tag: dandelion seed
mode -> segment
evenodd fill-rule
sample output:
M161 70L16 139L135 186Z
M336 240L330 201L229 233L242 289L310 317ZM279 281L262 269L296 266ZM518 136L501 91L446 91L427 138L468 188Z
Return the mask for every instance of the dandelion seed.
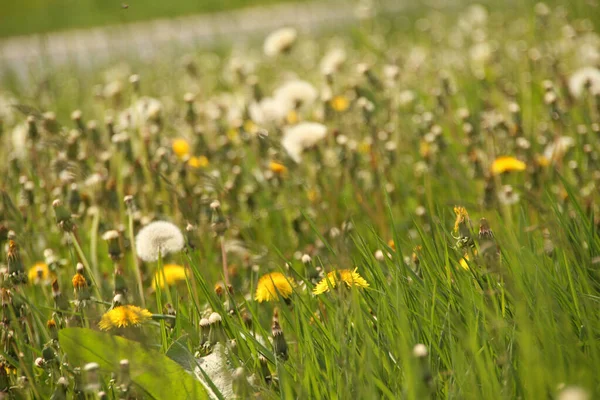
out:
M321 124L314 122L304 122L294 126L285 128L284 131L284 136L282 140L282 145L292 159L298 163L302 160L302 152L306 149L315 145L327 135L327 127Z
M140 230L136 237L136 250L139 257L146 262L154 261L158 260L159 254L164 255L171 253L180 251L184 247L185 243L184 237L180 229L175 225L166 221L155 221L147 225Z
M266 38L263 45L263 50L265 54L269 57L273 57L278 55L289 51L293 46L297 38L298 34L296 29L289 27L285 27L272 32Z
M151 285L152 289L156 290L156 282L161 288L165 288L165 281L167 286L171 286L186 280L186 276L190 276L188 270L184 267L179 265L173 264L167 264L160 270L156 271Z
M492 165L491 170L493 175L499 175L505 172L516 171L522 171L526 169L526 164L523 162L513 157L507 156L503 156L495 159Z
M147 309L143 309L137 306L131 305L122 305L114 308L103 315L98 325L100 329L107 331L117 328L125 328L135 326L139 326L149 320L153 316Z
M274 272L262 276L258 281L255 298L259 303L266 301L268 302L277 300L279 296L287 300L292 294L294 285L292 281L291 281L280 272Z
M318 295L327 292L337 287L340 282L345 283L348 288L355 286L359 288L365 288L369 287L369 283L357 272L357 267L353 270L345 269L329 272L326 277L317 284L313 290L314 295Z

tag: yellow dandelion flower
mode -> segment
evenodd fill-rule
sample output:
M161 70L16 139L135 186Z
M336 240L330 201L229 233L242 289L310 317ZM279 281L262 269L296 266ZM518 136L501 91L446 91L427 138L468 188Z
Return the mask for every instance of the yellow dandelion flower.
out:
M273 301L278 298L278 294L285 299L288 299L292 294L294 285L286 276L279 272L274 272L263 275L258 281L255 298L259 303L266 301Z
M290 111L289 111L286 117L286 120L288 124L293 125L298 123L299 121L299 117L297 112L293 110L292 110Z
M390 239L387 244L388 244L388 245L391 249L395 251L396 249L395 243L393 239Z
M371 150L371 145L370 143L366 141L362 141L358 146L357 151L362 154L369 154Z
M308 200L312 203L314 203L317 201L318 197L318 193L316 189L309 189L307 192L307 196Z
M280 163L273 161L271 161L269 165L269 169L274 173L278 175L282 175L286 174L288 170L286 166Z
M203 156L192 156L188 161L188 166L192 167L193 168L203 168L208 166L209 165L209 161L207 157Z
M342 112L348 109L349 105L349 101L346 97L339 95L334 97L333 97L330 102L332 109L338 112Z
M353 270L346 269L340 270L336 270L328 273L327 276L316 285L313 291L316 295L324 293L336 287L340 281L345 283L348 288L355 286L361 288L369 287L369 283L357 272L357 267Z
M84 276L80 273L76 273L72 278L72 282L74 289L79 290L77 289L82 289L88 286L87 282Z
M245 131L249 133L254 134L258 132L258 126L251 120L246 120L243 125L244 132Z
M467 270L471 269L469 267L468 261L470 261L469 255L466 252L463 257L460 260L459 264L463 269Z
M239 129L237 128L231 127L226 133L226 135L230 142L234 143L238 141L239 137Z
M172 145L172 149L175 154L180 158L184 157L190 153L190 146L188 142L184 139L179 138L181 139L177 139L173 140Z
M431 145L427 142L423 140L421 140L419 146L419 153L422 157L426 158L430 156L431 149Z
M137 306L131 305L123 305L114 308L103 315L98 325L103 330L107 331L116 328L123 328L133 326L138 326L150 319L152 315L147 309L143 309Z
M460 225L469 221L469 216L467 211L465 207L459 206L455 206L454 209L455 215L456 213L456 218L454 226L454 231L458 233Z
M157 281L161 288L165 288L165 280L167 286L171 286L178 283L186 280L187 269L182 266L174 264L165 264L161 271L156 271L155 275L152 281L152 288L156 290L156 285Z
M37 284L48 281L50 276L50 272L48 267L46 263L42 262L38 262L32 266L29 270L28 274L28 278L29 282L33 282L33 283Z
M505 172L516 171L522 171L526 169L526 164L523 162L513 157L507 156L502 156L495 159L491 167L491 171L493 175L499 175Z
M535 159L537 164L541 167L546 167L550 165L550 160L546 157L543 155L536 155Z

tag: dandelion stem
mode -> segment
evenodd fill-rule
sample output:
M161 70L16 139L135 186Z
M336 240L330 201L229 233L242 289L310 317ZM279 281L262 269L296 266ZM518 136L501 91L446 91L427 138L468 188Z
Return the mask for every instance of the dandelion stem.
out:
M133 216L131 211L128 211L128 233L130 242L130 246L133 259L134 271L138 288L140 299L140 303L142 308L146 308L145 301L143 284L141 276L141 271L138 259L136 252L135 243L135 239L133 223Z
M225 241L224 236L220 236L220 241L222 260L223 270L224 280L227 287L229 287L230 283L228 271L227 256L225 246Z
M71 232L71 241L78 255L80 260L91 279L94 287L94 293L99 300L101 297L96 277L94 271L92 271L83 251L80 245L77 237L74 232Z
M95 275L99 276L98 271L98 256L97 252L98 234L99 220L100 218L98 209L96 209L93 216L92 224L92 228L90 240L90 247L92 267Z

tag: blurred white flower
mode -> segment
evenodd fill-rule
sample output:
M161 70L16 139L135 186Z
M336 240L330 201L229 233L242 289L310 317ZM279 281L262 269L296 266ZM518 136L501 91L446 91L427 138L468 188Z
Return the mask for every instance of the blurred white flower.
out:
M248 110L251 120L259 125L263 125L271 123L275 123L280 121L285 117L288 110L285 104L278 100L271 97L265 97L259 101L261 102L254 102L249 105Z
M162 113L163 107L162 103L158 99L147 97L142 97L131 107L120 113L118 119L119 123L118 125L121 130L138 128L140 126L149 122L157 122L160 118Z
M318 93L314 86L308 82L301 80L292 80L285 83L276 89L274 93L274 98L287 108L289 111L298 107L309 107L313 104L317 97Z
M122 92L123 88L123 83L119 80L114 80L104 86L102 93L104 98L111 99L117 98Z
M558 396L558 400L589 400L591 397L589 393L584 389L580 387L576 386L568 386L561 390Z
M282 145L292 159L297 162L301 162L301 156L303 151L308 148L313 146L325 137L327 132L327 127L319 123L313 122L305 122L292 126L284 128L284 136L282 140Z
M334 48L327 53L322 59L320 65L320 70L323 75L327 75L335 73L339 71L346 60L346 52L341 48Z
M272 32L266 38L264 42L263 49L266 56L273 57L290 50L296 40L298 35L296 29L289 27L285 27Z
M12 131L12 137L11 135L13 149L12 153L18 158L22 159L27 156L27 147L28 131L28 127L27 123L23 123L16 125Z
M569 136L561 136L554 141L548 144L545 149L543 154L546 159L552 162L558 161L562 159L566 153L575 143L574 139Z
M579 98L584 94L588 85L589 85L589 92L593 95L600 95L600 69L593 67L585 67L578 70L569 77L569 90L574 97Z
M166 221L156 221L148 224L139 231L136 237L136 250L139 257L146 262L157 261L159 254L164 255L171 253L180 251L185 246L185 241L182 233L176 225Z
M497 195L499 200L501 204L506 205L513 205L519 202L521 196L515 191L511 185L504 185L500 190Z

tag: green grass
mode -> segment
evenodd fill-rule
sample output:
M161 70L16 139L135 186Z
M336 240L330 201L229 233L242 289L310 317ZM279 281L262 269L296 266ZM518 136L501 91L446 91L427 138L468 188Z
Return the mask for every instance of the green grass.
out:
M132 0L128 1L114 0L99 1L95 0L26 0L21 2L3 1L0 5L0 37L33 34L72 29L81 29L109 25L142 21L161 18L169 18L209 12L226 11L251 6L275 4L281 3L283 0L177 0L171 1L149 0Z
M83 388L77 368L91 361L99 363L102 390L119 399L122 378L111 384L110 373L119 373L118 359L130 359L133 385L123 387L148 397L163 390L193 390L193 380L181 385L164 375L182 373L165 355L187 370L220 351L214 342L224 342L226 371L240 368L251 383L234 378L236 391L243 399L258 393L260 398L395 399L564 399L564 388L580 387L592 398L600 397L600 333L599 138L600 109L598 96L571 97L566 83L582 64L578 46L595 34L594 25L581 19L597 12L580 2L541 18L528 3L509 11L490 5L487 23L477 29L456 22L469 14L461 9L442 13L421 9L364 22L356 28L312 36L301 35L290 53L266 59L259 42L242 49L223 48L180 54L173 50L151 65L133 61L95 70L80 70L73 65L59 69L29 68L27 85L6 74L3 86L25 113L4 111L0 172L3 177L0 225L15 232L24 268L44 259L45 248L64 261L56 265L56 279L66 300L87 298L87 302L57 305L47 282L19 284L3 274L3 327L0 354L11 373L0 376L0 389L25 398L46 398L61 391L59 377L67 378L69 397ZM321 97L295 114L302 121L317 121L327 126L328 134L296 164L280 145L286 122L251 122L250 106L257 91L268 96L292 75L348 100L349 109L337 112ZM190 223L195 229L185 234L192 246L156 262L140 263L132 249L133 236L150 220L170 220L183 230ZM98 322L111 305L115 289L127 287L126 303L142 305L136 275L140 267L145 305L154 316L140 326L98 334ZM112 143L104 118L120 121L119 115L147 95L162 103L160 117L120 129L129 135L131 145ZM295 283L291 298L261 303L254 300L259 277L277 270ZM369 284L369 288L343 286L315 296L313 289L327 272L354 268ZM154 273L171 262L190 268L187 280L155 292L151 289ZM349 60L329 81L319 73L319 60L334 46L343 46ZM99 286L74 293L72 279L79 261L89 264ZM172 144L179 137L190 143L190 156L206 156L210 164L196 169L175 154ZM527 169L492 175L493 160L502 155L518 157ZM52 201L62 199L77 235L67 235L58 227ZM118 228L124 257L112 261L102 233ZM224 234L232 289L231 295L214 287L224 280L220 234ZM38 134L23 143L12 141L28 115L33 115ZM288 348L286 360L271 341L274 309ZM574 145L547 161L540 157L560 137L571 139ZM470 56L482 39L496 51L479 66ZM215 311L222 317L222 325L212 325L209 343L198 324ZM456 231L454 206L465 206L470 217ZM479 235L480 218L486 218L494 234L492 241ZM385 66L399 65L398 80L385 79ZM106 86L117 81L123 85L118 95L107 98ZM40 113L55 111L58 128L52 128ZM36 368L33 361L51 351L57 355ZM271 160L285 165L287 172L279 175L271 170ZM413 354L416 344L424 344L428 354L420 359ZM359 62L371 64L370 76L355 71ZM136 209L129 213L122 198L132 194ZM232 59L245 61L246 70L231 71ZM520 197L515 203L506 199L506 184ZM127 82L132 72L140 75L139 90ZM76 108L82 112L81 124L69 118ZM58 324L59 334L45 326L51 317ZM165 303L172 304L177 317L166 316ZM556 103L543 87L551 80ZM186 92L196 95L191 106L183 101ZM567 23L576 35L564 42ZM209 206L219 199L222 216ZM3 233L2 259L9 261ZM411 90L415 100L406 103L406 90ZM510 112L513 101L519 104L520 113ZM300 259L305 253L313 259L306 265ZM98 172L99 183L88 180ZM97 132L87 124L96 120Z

